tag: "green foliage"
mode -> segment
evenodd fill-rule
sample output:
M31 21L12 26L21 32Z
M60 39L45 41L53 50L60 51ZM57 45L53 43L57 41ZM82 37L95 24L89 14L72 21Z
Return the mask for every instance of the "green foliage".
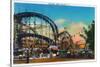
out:
M89 48L94 51L94 45L95 41L94 43L95 39L95 21L93 19L91 26L90 24L88 32L85 28L84 31L86 33L87 37L87 43L89 43Z

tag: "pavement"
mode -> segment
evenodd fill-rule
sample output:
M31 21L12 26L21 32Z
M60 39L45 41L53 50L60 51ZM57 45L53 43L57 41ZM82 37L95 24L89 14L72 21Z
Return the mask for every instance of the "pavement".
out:
M30 59L29 63L39 63L52 62L57 62L68 61L72 61L83 60L87 60L85 59L73 58L40 58L36 59ZM27 64L25 59L21 59L19 60L14 60L14 64Z

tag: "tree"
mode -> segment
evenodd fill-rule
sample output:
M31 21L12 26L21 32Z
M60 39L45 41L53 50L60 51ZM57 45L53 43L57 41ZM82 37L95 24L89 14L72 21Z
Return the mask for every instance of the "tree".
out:
M90 48L93 52L94 50L94 45L95 41L94 43L95 39L95 21L93 20L91 25L89 26L89 30L84 29L85 35L86 33L87 38L86 42L89 43L89 50Z

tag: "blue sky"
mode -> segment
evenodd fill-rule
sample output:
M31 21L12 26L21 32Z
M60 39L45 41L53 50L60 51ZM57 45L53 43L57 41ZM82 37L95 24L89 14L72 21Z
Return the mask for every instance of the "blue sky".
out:
M35 12L40 13L47 16L54 21L55 21L55 24L57 20L58 24L61 23L62 23L63 26L67 25L72 22L79 23L77 22L82 22L86 24L90 24L93 19L94 21L95 17L95 11L94 7L85 7L75 6L71 6L57 5L52 5L48 4L50 5L37 4L23 3L15 3L14 7L14 11L15 13L26 12L24 11L31 12Z

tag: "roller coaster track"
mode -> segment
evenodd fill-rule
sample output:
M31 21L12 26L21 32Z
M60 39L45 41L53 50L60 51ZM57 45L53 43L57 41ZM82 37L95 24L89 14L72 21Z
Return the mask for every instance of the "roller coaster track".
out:
M17 41L18 39L19 44L21 44L21 38L24 37L29 37L27 36L31 37L29 36L33 37L45 40L47 42L48 42L49 45L56 45L56 41L58 36L58 29L56 25L51 19L46 16L43 15L39 13L31 12L22 12L24 13L19 13L14 15L14 20L16 20L16 22L14 22L27 27L34 32L34 34L28 33L23 33L25 34L20 33L16 36L18 36ZM51 38L41 35L39 35L38 32L35 31L34 28L28 25L27 26L27 22L26 24L21 22L23 18L28 18L29 17L37 17L43 20L51 26L53 33L54 39L49 39Z
M20 45L21 43L21 38L26 37L31 37L35 38L33 37L38 38L42 40L46 40L44 41L48 42L49 45L54 45L56 43L51 39L42 35L36 34L26 33L22 33L18 35L18 41Z
M57 39L58 31L58 29L56 25L51 19L46 16L43 15L39 13L31 12L22 12L24 13L19 13L14 15L14 19L18 20L17 21L17 23L24 24L22 23L21 22L21 21L23 17L34 17L32 16L37 17L44 20L46 23L50 24L51 27L54 34L54 38Z

